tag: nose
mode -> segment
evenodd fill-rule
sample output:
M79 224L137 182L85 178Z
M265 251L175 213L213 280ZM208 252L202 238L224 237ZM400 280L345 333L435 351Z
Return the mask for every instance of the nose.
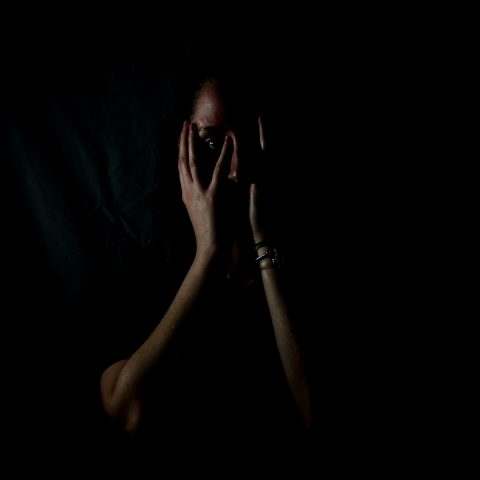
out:
M228 175L229 180L235 183L239 183L240 178L239 175L240 171L240 167L238 151L238 140L235 134L230 134L233 143L233 147L232 154L230 162L230 167Z

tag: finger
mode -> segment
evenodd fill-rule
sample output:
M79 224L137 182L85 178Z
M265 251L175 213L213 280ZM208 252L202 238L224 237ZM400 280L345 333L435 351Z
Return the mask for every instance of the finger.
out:
M185 176L180 170L179 175L180 182L182 195L182 200L184 200L184 196L187 190Z
M226 135L222 149L220 155L216 163L212 176L212 180L210 184L210 189L216 189L218 185L221 176L225 169L225 167L228 163L226 159L230 154L230 150L229 146L231 141L229 137Z
M265 140L264 131L263 120L263 116L261 113L258 118L259 135L260 141L260 145L262 150L265 150Z
M192 178L195 182L199 182L199 178L197 168L196 162L195 143L195 137L197 130L196 124L190 124L188 136L188 142L189 162L189 166Z
M192 180L192 177L188 161L188 149L187 136L188 122L184 121L179 144L179 154L178 165L180 176L186 179Z

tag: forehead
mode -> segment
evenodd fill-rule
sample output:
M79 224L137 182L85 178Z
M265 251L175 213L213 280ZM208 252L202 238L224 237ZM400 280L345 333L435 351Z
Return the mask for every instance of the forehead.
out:
M206 84L201 89L198 94L195 104L192 116L192 120L203 125L207 124L210 125L221 125L226 123L225 101L218 88L213 84Z

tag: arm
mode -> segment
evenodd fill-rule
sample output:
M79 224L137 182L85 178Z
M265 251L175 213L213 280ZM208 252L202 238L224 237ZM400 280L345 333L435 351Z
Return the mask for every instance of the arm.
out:
M313 426L313 420L311 388L300 344L296 335L294 325L288 308L280 271L272 264L272 260L268 257L260 261L261 275L271 317L277 346L279 351L282 364L289 386L303 419L305 427L310 430ZM265 246L258 249L258 255L265 253L271 247ZM261 235L253 235L257 244L265 238ZM252 189L256 187L253 184Z
M267 257L260 261L261 275L271 317L276 341L285 375L289 386L303 419L305 427L309 430L313 427L313 420L311 387L300 344L296 335L293 321L288 308L284 288L282 284L280 271L273 264L271 258ZM252 184L250 190L250 220L255 244L269 240L264 231L262 217L259 213L259 201L258 188L256 184ZM264 139L262 122L259 118L260 145L264 150ZM261 255L271 249L270 245L260 246L257 253Z
M182 189L182 197L193 225L197 246L196 256L180 288L166 313L149 337L130 358L116 362L106 369L101 378L100 386L103 405L107 414L121 422L127 432L134 433L140 423L143 413L142 388L146 380L162 360L177 331L189 316L206 289L215 270L218 257L218 235L215 214L218 184L227 147L226 141L214 170L209 188L204 188L199 181L193 147L194 129L185 122L183 128L180 141L179 164L179 173Z
M154 368L161 360L176 333L197 303L207 282L214 257L205 255L196 257L172 303L164 316L148 338L130 358L115 363L105 370L101 378L101 392L103 404L107 414L113 418L120 420L127 432L133 433L138 426L143 412L142 403L142 385Z

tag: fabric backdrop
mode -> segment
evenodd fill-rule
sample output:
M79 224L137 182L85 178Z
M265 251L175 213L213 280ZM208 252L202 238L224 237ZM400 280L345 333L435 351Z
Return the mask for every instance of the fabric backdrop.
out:
M368 32L357 42L353 41L360 29L321 29L318 22L305 16L254 15L241 12L211 27L209 15L194 12L181 17L146 18L127 29L113 19L79 24L64 19L60 22L18 22L11 26L4 45L0 98L1 206L2 343L5 356L3 398L8 406L8 432L13 452L45 452L49 444L90 457L96 442L102 445L103 417L99 406L98 379L114 351L131 352L148 334L152 319L161 318L181 280L181 273L171 265L172 254L188 250L189 223L181 203L177 169L177 140L181 125L180 90L197 64L225 61L247 70L266 87L265 103L271 153L275 167L270 173L278 201L274 215L283 234L282 244L293 277L291 284L310 363L317 376L316 383L330 434L335 431L336 441L356 442L366 430L366 414L376 416L376 433L382 435L384 426L377 416L387 413L391 392L378 386L386 371L379 360L389 347L388 341L376 342L385 326L378 320L384 312L381 280L386 265L375 255L384 249L386 231L381 228L377 181L382 175L378 99L373 96L375 84ZM394 316L400 311L394 306L388 311ZM129 340L118 346L119 338Z

